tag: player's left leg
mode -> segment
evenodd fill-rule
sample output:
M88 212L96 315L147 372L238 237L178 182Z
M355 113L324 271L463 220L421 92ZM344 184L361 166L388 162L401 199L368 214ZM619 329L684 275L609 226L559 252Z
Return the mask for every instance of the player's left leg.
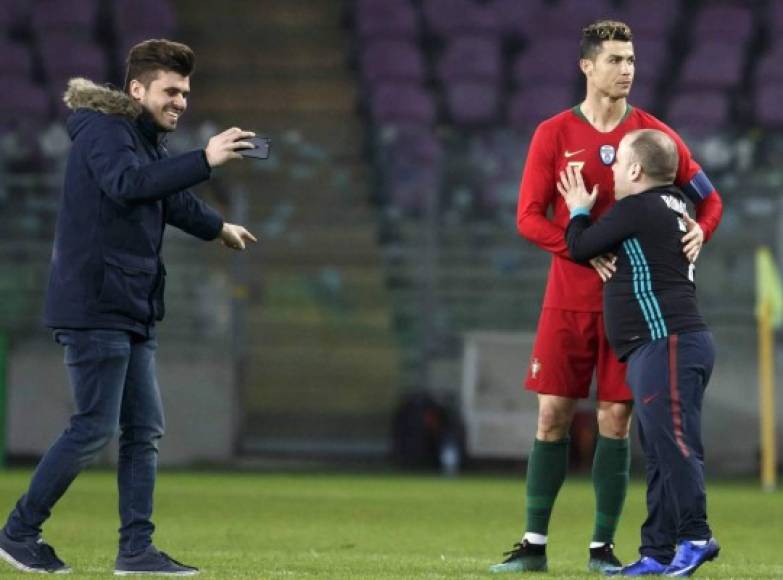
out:
M595 521L588 564L590 570L599 571L622 565L613 552L615 534L623 508L629 482L630 456L628 437L632 412L632 395L625 382L626 365L616 359L603 334L603 319L597 316L600 327L600 342L596 372L598 385L598 403L597 416L599 431L593 463L592 474L596 500Z
M667 455L667 467L672 493L673 511L678 515L677 538L677 550L673 560L664 573L670 576L689 576L704 563L717 557L720 549L707 522L702 440L701 435L701 412L704 393L714 364L714 348L711 334L707 331L687 333L668 337L669 389L671 396L671 417L674 435L662 448Z
M155 356L157 344L154 338L133 340L120 417L120 437L118 471L119 504L121 521L119 551L115 564L115 575L157 574L174 575L193 575L198 573L198 569L181 563L156 549L152 542L153 525L151 519L153 508L153 495L157 469L158 443L164 432L164 412L156 374Z

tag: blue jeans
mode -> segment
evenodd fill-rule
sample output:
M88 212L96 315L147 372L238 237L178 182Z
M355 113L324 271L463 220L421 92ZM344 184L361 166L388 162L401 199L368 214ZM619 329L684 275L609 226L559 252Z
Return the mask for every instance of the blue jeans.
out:
M712 533L707 521L703 446L701 436L701 413L704 394L713 368L715 356L712 335L707 331L673 335L647 343L634 350L629 359L626 377L634 396L634 412L646 461L648 515L642 527L640 555L653 557L661 563L669 563L674 556L676 544L684 540L708 540Z
M8 535L17 539L37 537L53 507L79 473L120 430L118 470L120 529L119 554L126 556L138 554L150 545L154 526L151 521L154 485L157 471L157 445L164 432L163 408L155 373L156 340L141 338L128 332L116 330L55 330L55 340L64 347L66 364L76 409L68 427L44 455L34 472L28 491L19 501L10 515L5 528Z

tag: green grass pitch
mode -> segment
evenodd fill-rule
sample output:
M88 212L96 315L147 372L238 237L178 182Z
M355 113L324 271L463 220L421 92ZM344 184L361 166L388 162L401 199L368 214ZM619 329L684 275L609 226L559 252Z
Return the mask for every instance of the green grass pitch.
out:
M441 579L498 578L485 570L521 535L524 489L522 478L473 476L450 479L435 477L398 475L272 474L193 472L161 472L156 493L156 544L179 560L202 567L202 578L258 579L265 578L400 579ZM783 494L763 494L755 483L708 482L710 522L724 549L719 559L700 568L697 577L783 579ZM113 569L117 538L116 489L112 472L92 471L80 475L44 529L44 535L79 578L106 578ZM573 477L567 480L555 509L550 529L549 574L527 574L524 578L598 578L584 571L594 503L590 481ZM617 553L625 562L635 558L644 507L644 486L637 481L631 487L617 541ZM29 471L0 471L0 513L4 518L29 480ZM1 561L1 577L23 577Z

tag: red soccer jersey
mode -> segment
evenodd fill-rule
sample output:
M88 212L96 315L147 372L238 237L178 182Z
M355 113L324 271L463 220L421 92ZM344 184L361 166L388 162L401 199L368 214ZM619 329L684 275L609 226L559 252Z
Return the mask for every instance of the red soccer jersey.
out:
M598 197L590 215L596 219L615 203L613 177L611 166L621 139L631 131L650 128L664 131L674 139L679 153L679 166L675 183L698 202L696 218L708 239L718 225L722 211L722 202L680 138L673 130L652 115L629 105L625 116L614 130L604 133L597 131L585 118L577 106L542 122L537 128L531 142L520 187L517 215L519 234L553 254L544 300L543 307L573 311L602 312L602 281L593 267L578 264L570 259L564 236L570 217L569 211L556 187L560 172L569 164L579 164L587 190L598 184ZM551 207L551 217L546 216Z

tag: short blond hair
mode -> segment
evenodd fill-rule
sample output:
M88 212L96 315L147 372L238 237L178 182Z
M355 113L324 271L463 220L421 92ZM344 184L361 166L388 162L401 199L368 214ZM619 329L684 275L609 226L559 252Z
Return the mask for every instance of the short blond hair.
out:
M580 45L580 58L593 60L600 51L604 41L613 41L631 42L633 37L632 32L629 26L621 21L609 20L598 20L585 27L582 31L582 37Z

